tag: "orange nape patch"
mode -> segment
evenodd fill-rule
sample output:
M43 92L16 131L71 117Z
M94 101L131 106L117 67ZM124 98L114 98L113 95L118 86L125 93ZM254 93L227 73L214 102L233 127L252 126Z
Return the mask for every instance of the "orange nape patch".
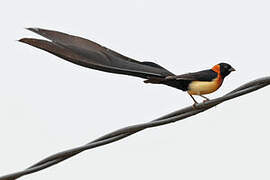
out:
M211 69L214 71L218 73L219 75L220 73L220 65L218 64L216 65Z

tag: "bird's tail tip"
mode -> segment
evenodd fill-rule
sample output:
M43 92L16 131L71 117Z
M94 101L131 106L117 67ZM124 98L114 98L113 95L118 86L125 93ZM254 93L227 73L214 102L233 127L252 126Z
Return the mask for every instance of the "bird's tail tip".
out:
M40 30L40 28L34 27L28 27L24 29L34 32L39 32Z

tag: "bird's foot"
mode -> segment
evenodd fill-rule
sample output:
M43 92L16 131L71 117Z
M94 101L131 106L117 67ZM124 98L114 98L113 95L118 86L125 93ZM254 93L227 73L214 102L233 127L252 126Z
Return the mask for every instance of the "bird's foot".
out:
M210 99L206 99L202 101L204 102L202 103L207 103L205 102L210 101Z
M211 100L205 96L201 95L200 96L206 100L202 101L204 102Z
M196 107L198 103L196 101L192 106L192 107L194 110L198 108Z

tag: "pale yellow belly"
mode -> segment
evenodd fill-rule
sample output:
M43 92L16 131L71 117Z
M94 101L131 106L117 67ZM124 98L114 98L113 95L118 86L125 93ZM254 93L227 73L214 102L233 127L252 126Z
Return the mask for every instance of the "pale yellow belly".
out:
M215 91L221 86L222 82L222 80L214 79L216 80L214 80L210 82L202 81L195 81L191 82L188 88L188 93L192 95L200 95L207 94L211 93Z

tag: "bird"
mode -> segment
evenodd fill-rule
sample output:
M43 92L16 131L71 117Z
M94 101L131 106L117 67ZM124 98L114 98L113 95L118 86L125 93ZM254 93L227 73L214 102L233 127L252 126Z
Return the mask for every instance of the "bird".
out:
M225 78L232 72L236 70L229 64L224 62L215 65L210 69L195 72L176 75L158 64L150 61L138 61L121 54L87 39L57 31L38 28L26 28L29 30L46 38L47 40L32 38L21 38L19 41L40 49L44 50L61 58L78 65L89 68L106 72L127 75L143 78L145 83L158 84L162 84L187 92L194 102L194 105L198 103L192 95L198 95L205 99L204 102L210 99L203 95L214 92L221 87Z

